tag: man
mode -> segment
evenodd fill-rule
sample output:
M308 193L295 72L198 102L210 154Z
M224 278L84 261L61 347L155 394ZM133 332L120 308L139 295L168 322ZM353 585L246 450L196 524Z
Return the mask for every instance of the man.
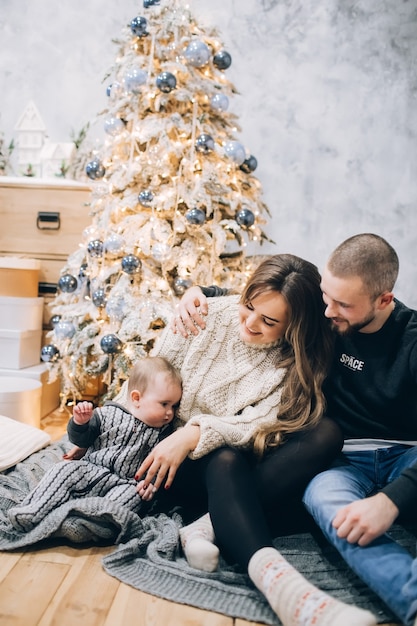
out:
M395 299L392 291L397 278L399 265L396 251L382 238L373 234L360 234L348 239L337 247L330 257L323 272L322 285L325 313L335 331L335 347L334 362L325 387L328 415L336 420L343 430L345 442L342 454L332 467L314 478L304 493L304 504L330 542L335 546L349 565L383 600L407 626L417 626L417 559L386 534L394 521L417 511L417 313ZM205 303L195 294L191 304L181 303L178 309L183 321L176 319L177 328L181 333L198 332L194 325L204 327L204 321L198 310L205 311ZM206 295L222 295L215 287L213 292Z

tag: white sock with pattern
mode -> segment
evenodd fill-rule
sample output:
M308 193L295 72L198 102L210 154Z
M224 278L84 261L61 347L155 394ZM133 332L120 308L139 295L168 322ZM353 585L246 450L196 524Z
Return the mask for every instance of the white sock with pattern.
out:
M209 513L188 525L180 529L179 533L182 547L187 561L191 567L205 571L212 572L216 570L218 566L219 554L219 548L214 544L215 538L214 533Z
M253 555L249 563L248 570L249 576L256 586L264 595L278 616L285 626L376 626L377 622L375 617L369 612L336 600L307 581L278 551L271 547L267 547L259 550Z

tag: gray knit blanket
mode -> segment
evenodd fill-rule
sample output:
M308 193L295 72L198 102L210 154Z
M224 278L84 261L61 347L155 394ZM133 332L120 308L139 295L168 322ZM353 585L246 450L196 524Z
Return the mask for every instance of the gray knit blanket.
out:
M68 502L57 508L33 529L25 533L17 531L8 521L7 510L21 501L38 482L50 465L62 460L62 454L71 447L66 437L36 453L14 467L0 474L0 550L11 551L58 538L77 544L90 543L112 543L117 546L113 552L102 559L104 569L111 575L135 588L159 597L237 618L273 625L281 624L263 597L252 584L246 574L222 561L218 571L210 574L189 567L179 548L179 529L182 524L181 512L175 511L170 514L149 515L143 518L103 498L87 497ZM378 616L380 622L392 620L393 616L383 604L349 569L338 554L319 534L315 536L307 533L276 538L275 546L309 580L338 599L370 610ZM391 532L415 555L416 535L398 526Z

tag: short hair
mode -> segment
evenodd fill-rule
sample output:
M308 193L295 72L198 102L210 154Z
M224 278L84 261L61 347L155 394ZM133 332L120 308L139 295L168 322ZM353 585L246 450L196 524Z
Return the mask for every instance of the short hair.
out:
M350 237L339 245L332 253L327 263L328 270L336 277L343 278L356 276L360 278L367 292L373 299L387 291L392 291L398 276L399 262L397 254L393 247L384 239L376 234L364 233Z
M128 381L128 393L134 390L139 390L143 395L158 373L166 373L169 379L174 383L182 387L182 378L179 370L175 367L164 357L156 356L158 357L146 357L136 362L131 371Z

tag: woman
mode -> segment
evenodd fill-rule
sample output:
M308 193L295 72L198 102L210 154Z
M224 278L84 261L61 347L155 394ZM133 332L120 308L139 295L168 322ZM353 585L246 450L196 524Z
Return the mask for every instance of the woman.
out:
M152 354L167 357L180 371L183 379L183 396L177 416L184 425L157 445L141 465L136 474L140 496L150 499L163 483L175 503L191 508L202 490L206 496L210 520L206 517L184 530L182 539L186 552L193 542L187 540L187 531L196 540L204 540L211 531L211 520L218 545L227 557L244 568L285 625L346 625L365 626L377 623L370 613L337 602L307 582L273 547L267 516L272 508L278 516L294 495L300 495L312 476L329 464L343 444L336 424L322 418L324 402L321 386L326 375L332 350L332 340L324 317L319 274L315 266L293 255L277 255L262 262L249 280L241 297L233 296L210 299L205 331L188 338L166 330Z

